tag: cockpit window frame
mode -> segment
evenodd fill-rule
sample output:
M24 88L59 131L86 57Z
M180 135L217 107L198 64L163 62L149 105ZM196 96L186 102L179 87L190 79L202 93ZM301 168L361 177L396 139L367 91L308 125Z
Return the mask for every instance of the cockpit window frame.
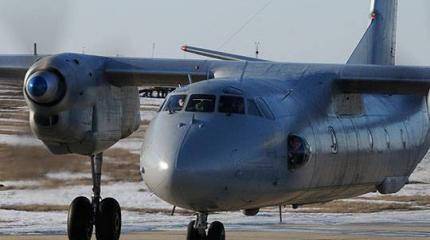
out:
M243 96L237 95L229 95L223 94L218 97L217 106L217 112L230 115L233 114L241 115L245 115L247 114L246 109L247 105L246 104L246 100ZM233 109L231 111L227 111L221 110L221 102L223 99L227 99L228 98L232 99L235 98L241 100L242 104L242 111L238 110L237 111Z
M271 120L275 120L275 116L272 111L272 110L267 103L262 97L258 97L254 99L257 104L258 107L261 112L265 118Z
M256 99L250 98L246 98L246 114L249 116L259 117L264 118L264 116L257 103L255 100ZM250 113L250 109L251 103L254 105L257 111L257 113L256 114L252 114Z
M168 111L170 113L179 112L184 110L187 103L188 97L188 95L186 94L175 94L171 95L167 98L166 99L161 106L159 111L162 112L166 112ZM171 99L178 97L179 96L185 97L183 99L183 105L181 109L172 109L168 106L170 103ZM179 102L179 97L178 100Z
M218 96L215 94L191 94L188 98L188 100L185 105L184 111L186 112L203 113L214 113L216 110L217 106L217 102ZM205 98L213 100L213 105L210 107L212 108L211 111L201 111L191 110L189 109L190 105L195 98L200 98L204 99Z

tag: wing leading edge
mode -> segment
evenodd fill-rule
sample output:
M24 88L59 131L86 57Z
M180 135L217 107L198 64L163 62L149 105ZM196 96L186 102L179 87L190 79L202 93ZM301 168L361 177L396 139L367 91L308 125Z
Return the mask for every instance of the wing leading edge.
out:
M158 86L167 87L175 87L214 78L214 73L210 71L208 61L200 60L187 60L153 59L130 59L112 58L106 61L104 72L107 81L116 86L150 86L154 87Z
M40 56L28 55L0 55L0 78L3 79L18 81L22 81L24 78L27 71L31 66L33 64L40 58Z

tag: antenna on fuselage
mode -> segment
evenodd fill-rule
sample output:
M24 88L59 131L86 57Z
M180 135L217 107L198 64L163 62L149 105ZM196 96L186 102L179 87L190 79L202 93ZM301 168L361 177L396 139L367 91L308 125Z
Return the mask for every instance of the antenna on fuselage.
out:
M255 54L257 60L259 57L260 50L259 52L259 50L260 42L256 41L258 42L255 42Z
M155 54L156 47L156 43L154 42L153 41L152 48L152 53L151 58L154 58Z
M36 56L38 55L37 48L37 44L38 43L34 42L33 47L33 55Z

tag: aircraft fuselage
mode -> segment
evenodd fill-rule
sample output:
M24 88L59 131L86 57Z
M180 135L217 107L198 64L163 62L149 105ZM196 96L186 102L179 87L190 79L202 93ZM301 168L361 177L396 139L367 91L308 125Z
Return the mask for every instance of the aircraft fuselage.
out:
M358 93L344 92L338 83L342 79L351 79L357 76L376 77L383 73L387 79L402 79L404 71L411 71L416 74L410 78L430 78L429 69L401 67L289 64L263 63L237 63L236 73L229 64L229 77L196 83L176 90L170 96L186 96L184 109L172 111L165 103L158 115L151 123L146 135L141 157L142 176L149 187L155 194L174 205L199 211L210 211L250 209L279 204L308 204L355 196L378 190L386 194L397 191L406 183L409 176L426 153L429 146L429 115L426 95L396 94L387 94L374 89ZM209 112L187 111L192 95L213 95L215 104ZM236 96L244 99L244 114L221 112L221 96ZM307 159L297 163L290 159L293 151L290 141L295 137L302 140L308 151ZM249 100L256 101L261 115L251 113ZM224 72L222 66L212 66L220 72Z

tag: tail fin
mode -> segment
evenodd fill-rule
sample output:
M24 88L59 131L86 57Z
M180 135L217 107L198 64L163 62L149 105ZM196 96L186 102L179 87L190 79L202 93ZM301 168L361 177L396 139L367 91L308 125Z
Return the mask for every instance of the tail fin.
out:
M388 65L395 65L396 34L398 0L372 0L371 11L371 21L367 30L346 64L365 64Z

